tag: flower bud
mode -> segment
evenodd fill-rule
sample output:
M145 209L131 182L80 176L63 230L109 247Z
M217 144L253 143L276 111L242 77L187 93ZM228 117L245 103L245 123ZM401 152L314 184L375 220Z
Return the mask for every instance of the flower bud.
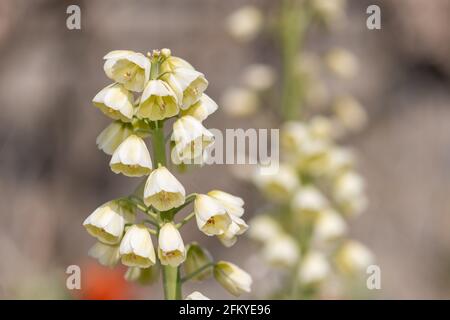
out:
M134 110L133 106L134 100L132 93L126 90L122 85L118 84L113 84L103 89L92 99L94 106L98 107L104 114L111 118L115 120L120 120L124 122L131 122L134 114Z
M173 223L166 223L159 231L159 240L158 256L162 265L169 265L173 267L177 267L185 260L186 256L185 248L184 243L178 230Z
M112 201L104 204L95 210L92 214L87 217L83 223L84 226L89 233L100 241L106 244L110 244L110 245L119 243L123 235L124 227L126 222L132 222L127 220L134 216L130 209L120 206L117 201Z
M124 236L120 244L120 249L121 260L124 265L131 267L147 268L155 264L156 260L155 253L151 237L149 232L145 225L134 225L129 227Z
M129 267L126 272L124 276L127 281L137 282L138 283L142 285L148 285L154 283L159 277L160 272L160 268L159 264L156 264L148 268L130 267Z
M105 61L104 68L105 72L108 77L113 80L124 85L126 89L137 92L142 92L145 84L149 79L151 65L149 59L141 53L125 50L115 50L104 56Z
M152 121L160 120L174 116L178 114L179 110L177 98L175 94L168 84L161 80L150 80L147 84L142 94L140 101L139 108L137 112L138 117L142 118L146 118Z
M187 300L210 300L209 298L205 296L201 293L197 291L195 291L193 292L184 299Z
M98 260L99 263L104 266L111 267L115 266L120 259L119 249L119 245L108 245L101 242L98 242L89 250L88 255Z
M117 174L120 173L130 177L138 177L149 174L152 169L152 163L149 152L144 141L139 137L135 135L131 135L121 143L114 152L110 164L111 170Z
M185 201L185 190L181 183L163 166L160 167L151 172L145 185L144 194L144 203L148 206L152 206L160 211L166 211L181 206Z
M213 271L215 279L229 292L237 297L243 293L249 293L251 290L252 279L250 275L246 272L230 262L220 261L214 266L214 271Z
M335 115L336 120L347 130L352 131L359 131L367 124L368 118L366 111L356 99L350 96L342 96L337 99L334 104L333 108Z
M193 242L187 246L186 252L186 259L183 265L185 273L188 275L193 273L213 261L211 254L204 248L197 243ZM208 278L213 274L211 268L207 268L192 278L190 279L197 280L204 280Z
M219 235L223 234L227 230L231 223L231 219L225 208L215 199L207 195L199 194L196 198L194 202L194 210L196 218L198 228L204 233L209 236L215 235Z
M112 155L119 145L128 137L133 133L132 128L129 124L124 123L120 121L113 122L100 133L96 140L96 143L99 149L109 155Z

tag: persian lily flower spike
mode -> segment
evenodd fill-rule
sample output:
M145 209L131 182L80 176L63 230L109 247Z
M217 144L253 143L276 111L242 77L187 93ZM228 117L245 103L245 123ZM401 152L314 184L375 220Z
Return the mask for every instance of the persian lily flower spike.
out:
M114 173L132 177L141 177L142 181L132 193L106 202L87 217L83 224L89 234L96 238L97 242L88 253L103 265L111 267L120 262L129 268L125 275L126 279L147 283L157 279L161 272L165 299L182 299L182 283L191 280L204 280L214 275L218 283L235 296L250 292L252 280L250 275L232 263L221 261L215 262L207 250L196 242L185 245L182 236L182 227L195 218L199 231L208 236L216 236L221 243L228 247L233 246L239 236L249 228L242 218L244 202L241 198L216 189L206 194L187 194L183 186L169 169L180 161L185 163L206 156L205 149L214 142L214 135L203 125L206 118L217 110L217 104L204 92L209 84L204 75L194 69L190 63L178 57L172 56L169 49L161 49L145 55L127 50L112 51L105 56L104 72L113 82L94 96L93 104L112 120L111 124L101 132L96 141L99 149L111 156L110 167ZM186 296L189 300L209 299L196 291ZM181 218L182 210L192 203L194 208ZM171 134L165 137L164 128L169 122L172 127ZM172 164L165 158L169 150L172 157ZM151 150L147 147L146 138L150 138Z

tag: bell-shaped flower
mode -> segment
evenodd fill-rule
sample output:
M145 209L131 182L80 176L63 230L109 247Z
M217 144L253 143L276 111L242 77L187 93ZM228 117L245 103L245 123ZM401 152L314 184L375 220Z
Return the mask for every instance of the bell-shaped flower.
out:
M220 204L226 208L228 213L236 217L241 217L244 213L244 207L243 209L244 202L242 198L235 196L232 195L223 191L217 190L213 190L209 192L208 191L208 195L219 201Z
M283 233L283 232L280 226L273 218L268 215L256 215L250 222L250 228L248 233L250 238L259 242L266 243L279 236Z
M87 217L83 223L84 226L89 233L100 241L107 244L115 244L119 243L123 235L124 227L126 222L133 222L129 220L135 218L131 208L121 206L117 201L110 201L97 208L92 214Z
M189 115L195 118L199 121L201 122L205 120L208 116L215 112L218 108L218 106L210 97L205 94L203 94L198 101L187 109L183 111L182 110L182 115Z
M163 166L161 166L154 170L149 176L144 188L144 203L148 206L152 206L160 211L166 211L179 206L185 202L185 190L181 183Z
M106 127L98 136L96 140L96 143L99 149L103 151L107 154L112 155L119 145L128 137L133 133L132 128L129 124L119 121L115 121Z
M139 108L136 115L140 118L146 118L152 121L160 120L177 115L179 111L178 103L176 95L166 82L159 80L150 80L147 84L140 99Z
M195 291L193 292L187 296L186 296L185 300L210 300L209 298L205 296L201 293L197 291Z
M340 272L347 274L353 274L366 272L367 267L373 263L374 259L373 253L365 246L359 242L352 240L348 240L338 249L335 255L335 262L337 267Z
M215 279L229 292L237 297L243 293L248 293L251 291L252 279L250 275L246 272L237 266L229 262L219 261L214 267L214 271L213 271Z
M295 240L287 234L284 234L279 236L272 239L268 239L263 249L263 256L266 261L275 266L282 267L290 267L296 264L300 256L300 249Z
M127 50L116 50L110 52L104 56L105 61L104 70L108 77L113 80L124 85L126 89L136 92L140 92L144 89L145 83L149 80L151 64L148 58L142 54Z
M315 219L320 212L324 210L328 209L329 205L328 201L322 193L316 188L312 186L308 185L309 186L303 186L297 191L292 200L292 204L291 204L293 211L297 213L302 217Z
M248 116L254 115L259 108L260 104L260 100L258 94L254 91L247 88L241 87L232 87L227 89L221 98L220 104L222 108L225 113L232 117L241 118L250 117Z
M160 69L161 73L169 73L174 71L179 68L181 68L194 69L192 65L190 63L183 59L179 57L173 56L168 56L161 64Z
M177 267L184 261L186 257L186 253L184 243L182 238L178 230L173 223L165 223L159 232L159 240L158 256L160 261L162 265L169 265L173 267Z
M307 285L313 285L322 282L330 274L331 270L330 266L327 260L325 255L317 251L310 251L303 257L298 271L298 278L301 283Z
M120 173L130 177L138 177L149 174L152 169L152 163L149 152L144 141L139 137L135 135L131 135L121 143L114 152L110 164L111 170L117 174Z
M133 108L134 99L132 93L127 90L120 84L112 84L101 90L93 99L93 104L97 107L106 115L111 118L115 120L120 120L124 122L131 122L134 114L134 106Z
M89 251L88 253L92 258L97 259L100 264L104 266L111 267L115 266L120 259L119 249L119 245L108 245L101 242L97 242Z
M258 34L262 28L264 21L263 15L259 9L254 6L248 5L242 7L233 13L227 18L226 23L226 28L228 32L232 37L238 41L247 42L253 40Z
M367 205L367 199L365 193L365 183L362 177L358 174L352 171L344 172L337 176L333 184L332 193L333 197L335 201L338 205L342 212L350 216L354 216L359 214L366 209Z
M218 201L208 195L198 194L194 202L194 211L198 228L204 233L209 236L216 235L220 235L226 232L231 223L231 218L226 209Z
M225 247L229 247L233 246L236 242L237 240L237 236L243 234L248 228L248 226L243 219L240 218L231 214L230 215L231 219L231 223L227 230L222 234L217 236L219 237L218 238Z
M299 179L294 169L286 164L281 164L277 173L271 174L262 174L258 171L255 172L254 178L254 182L256 185L268 198L278 202L285 201L289 199L299 184Z
M344 219L342 218L340 214L336 212L332 209L328 209L320 212L314 224L314 228L313 235L315 241L326 243L337 239L343 236L347 231L347 226Z
M181 109L186 109L198 101L208 86L208 82L202 73L190 68L177 68L166 76L164 78L176 94L178 98L181 103Z
M121 256L121 260L124 265L131 267L147 268L155 264L156 260L155 252L150 234L146 226L142 225L131 225L126 232L120 244L119 252Z
M214 135L203 126L200 121L191 116L183 116L173 123L173 132L171 138L171 140L175 142L174 152L176 153L178 159L182 161L189 159L193 159L202 156L205 150L214 140Z

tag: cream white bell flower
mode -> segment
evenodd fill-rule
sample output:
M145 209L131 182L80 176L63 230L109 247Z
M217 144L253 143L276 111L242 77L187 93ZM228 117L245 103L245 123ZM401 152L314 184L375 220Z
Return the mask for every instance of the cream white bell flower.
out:
M124 227L126 222L133 222L129 219L134 219L134 215L131 210L120 205L115 201L110 201L97 208L92 214L87 217L83 223L83 225L89 233L103 243L112 245L119 243L123 235Z
M133 132L131 125L124 123L120 121L114 121L101 132L96 139L96 143L99 149L111 156L117 148L126 138L130 136Z
M350 149L346 147L341 147L335 146L328 149L326 156L325 163L325 168L324 170L327 175L331 177L339 176L342 173L353 168L356 162L356 158L354 152Z
M242 235L248 228L248 226L243 219L240 218L231 214L230 213L231 221L232 221L230 225L226 231L222 234L217 236L219 237L218 238L225 247L230 247L234 245L236 243L238 235Z
M197 225L200 231L204 233L209 236L215 235L219 235L223 234L227 231L229 227L232 222L231 218L226 209L218 201L208 195L198 194L194 202L194 211L196 218Z
M309 132L308 128L304 123L296 121L289 121L282 125L281 132L281 144L286 151L291 151L292 150L296 151L300 150L302 145L309 139Z
M298 278L301 283L308 285L316 284L321 282L327 278L330 273L331 269L325 255L317 251L309 251L303 258L298 271Z
M286 164L280 164L278 172L271 174L261 174L258 170L255 174L253 179L255 184L268 198L278 202L283 201L289 199L299 184L299 179L294 169Z
M315 216L321 212L321 211L326 210L329 206L328 200L325 197L318 189L312 186L302 186L296 193L292 201L292 207L293 211L302 214L311 214Z
M367 113L360 103L354 98L350 96L341 96L334 102L333 108L336 120L346 129L350 131L356 131L360 130L367 124L368 120Z
M198 101L208 86L208 82L204 76L204 74L190 68L176 68L173 72L164 77L165 80L170 86L177 95L178 99L180 103L180 108L184 110L188 108Z
M333 138L334 130L335 125L332 120L326 117L322 116L315 116L310 120L309 125L309 131L312 137L315 138L325 140L330 140Z
M186 296L185 300L210 300L209 298L205 296L201 293L197 291L195 291L193 292L187 296Z
M367 199L364 192L365 186L364 180L360 175L356 173L351 171L347 171L339 175L336 179L334 183L332 192L335 200L346 215L347 214L353 216L358 214L365 210L367 206Z
M225 113L232 117L241 118L247 117L253 115L258 110L260 105L260 101L258 95L255 91L240 87L233 87L227 89L221 98L220 104Z
M245 69L242 75L242 81L245 86L253 90L258 91L263 91L268 89L274 85L276 77L276 73L274 69L270 66L265 64L252 64Z
M116 50L110 52L104 56L105 61L104 70L108 77L113 80L124 85L126 89L137 92L141 92L144 88L145 83L149 80L151 64L149 59L142 54L127 50Z
M280 226L274 219L267 215L256 215L250 222L250 226L248 234L251 239L264 243L268 242L277 237L281 235L283 232Z
M116 265L120 259L119 249L119 245L108 245L101 242L98 242L89 250L88 255L98 260L99 263L104 266L111 267Z
M367 267L374 263L374 257L372 252L365 246L359 242L353 240L349 240L341 246L338 250L335 257L335 263L338 268L342 273L351 274L365 272Z
M186 252L183 240L178 230L173 223L167 223L162 226L159 232L159 240L158 256L160 261L162 265L169 265L173 267L177 267L185 260L186 256Z
M219 261L214 267L214 271L213 271L215 279L229 292L237 297L243 293L248 293L251 291L252 279L250 275L246 272L234 264L227 262L223 261Z
M344 49L340 48L334 48L328 52L325 58L325 61L330 70L339 76L346 79L351 78L355 76L358 70L358 62L356 57L350 52Z
M134 106L133 108L134 99L132 93L127 90L120 84L112 84L101 90L93 99L93 104L97 107L106 115L111 118L115 120L120 120L124 122L131 122L134 114Z
M186 110L182 111L181 115L189 115L201 122L205 120L208 116L215 112L218 108L218 106L210 97L205 94L203 94L198 101Z
M248 5L241 8L234 12L227 18L226 23L226 28L230 35L235 39L239 41L246 42L253 40L258 34L262 28L264 20L263 16L261 12L257 7Z
M121 143L114 152L110 164L111 170L117 174L120 173L130 177L138 177L149 174L152 169L152 163L149 152L144 141L139 137L135 135L131 135Z
M160 211L166 211L181 206L185 201L185 190L181 183L174 177L166 167L162 166L151 172L145 185L144 192L144 203L148 206L152 206Z
M221 205L225 207L228 213L236 217L241 217L244 213L244 201L242 198L235 196L223 191L217 190L213 190L209 192L208 191L208 195L219 201Z
M328 209L322 211L319 213L314 225L314 232L313 236L315 241L322 242L329 242L337 239L341 237L346 234L347 230L347 226L344 220L340 214L336 212L332 209Z
M187 115L180 118L173 124L173 132L171 138L175 143L174 151L175 151L179 160L193 159L203 155L204 150L214 141L214 135L203 126L200 121L191 116Z
M296 242L293 238L286 234L284 234L272 239L268 239L263 249L263 256L266 261L275 266L282 267L288 267L292 266L296 264L300 256L300 251L299 247Z
M159 80L150 80L147 84L142 94L140 101L139 108L136 115L141 118L146 118L152 121L160 120L177 115L179 111L178 103L176 95L166 82Z
M194 68L190 63L183 59L179 57L173 56L169 56L162 62L160 67L161 73L170 72L172 72L179 68L181 68L194 69Z
M150 234L145 225L133 225L128 228L120 244L119 252L121 256L121 260L124 265L131 267L147 268L155 264L156 260L155 252Z

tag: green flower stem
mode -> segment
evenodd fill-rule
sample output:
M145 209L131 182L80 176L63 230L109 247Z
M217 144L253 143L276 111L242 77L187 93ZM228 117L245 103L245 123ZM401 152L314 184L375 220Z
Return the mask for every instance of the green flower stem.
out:
M187 275L181 279L182 284L183 283L191 279L202 272L208 268L213 267L215 263L211 262L207 264L206 264L195 271Z
M182 295L181 290L180 271L178 267L174 267L167 265L162 267L164 294L166 300L180 300ZM164 136L164 121L160 121L155 123L155 128L152 133L153 158L155 162L155 167L160 166L158 165L165 166L166 164L166 154Z
M176 224L176 227L179 229L180 228L188 222L195 216L195 212L192 212L184 218L180 223Z

